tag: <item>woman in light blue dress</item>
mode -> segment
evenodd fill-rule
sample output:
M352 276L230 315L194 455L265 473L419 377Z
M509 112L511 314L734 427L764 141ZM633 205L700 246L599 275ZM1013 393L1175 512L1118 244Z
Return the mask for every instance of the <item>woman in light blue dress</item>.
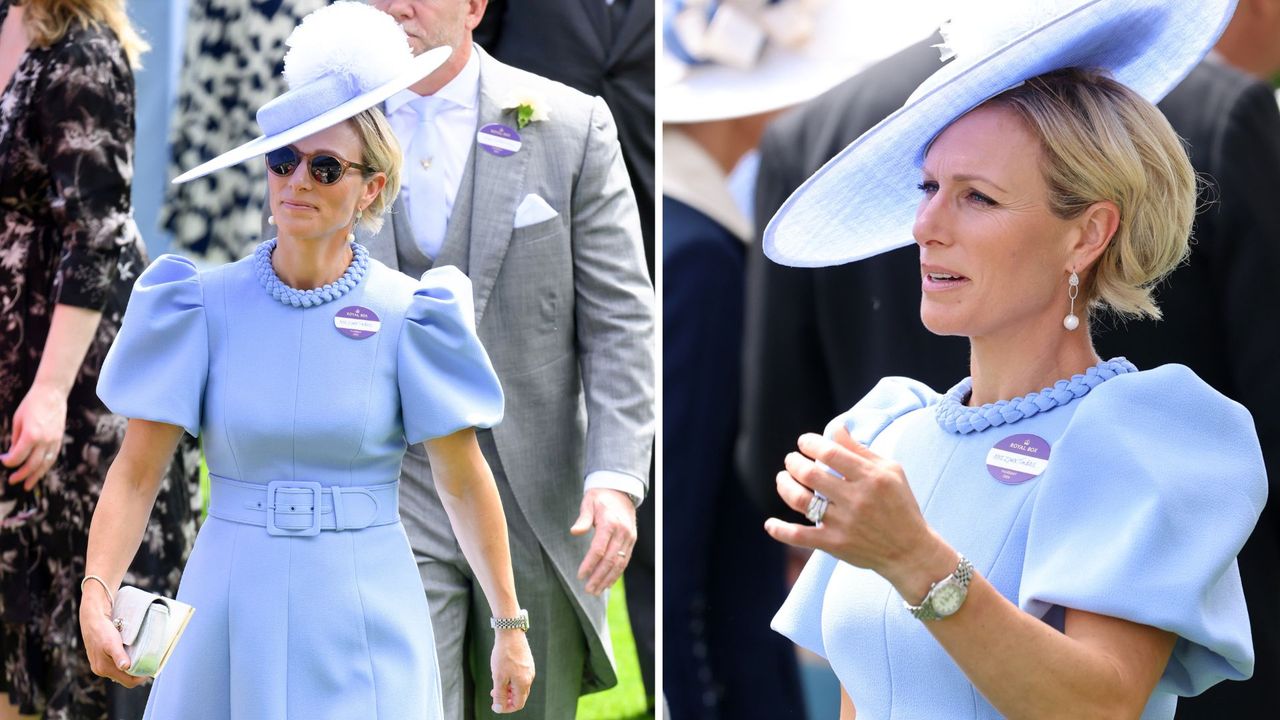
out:
M443 54L413 60L402 31L390 17L357 3L339 3L309 16L291 38L286 74L291 90L258 112L266 136L187 174L194 176L266 151L271 208L278 235L244 260L202 272L177 256L161 256L135 285L121 333L106 362L98 392L112 410L130 418L124 448L110 470L91 528L80 622L95 673L134 685L111 613L110 596L135 550L164 465L182 431L201 437L211 476L209 513L183 575L178 597L196 612L152 692L145 717L154 720L347 718L435 720L442 712L432 628L421 581L397 510L397 477L407 443L424 443L455 532L495 612L494 710L507 713L522 708L534 672L514 586L503 510L472 428L496 424L503 414L502 390L474 329L470 282L455 267L436 268L417 281L375 262L351 235L355 222L376 223L398 189L400 152L376 104L439 66Z
M814 266L850 262L915 241L920 255L923 323L932 332L971 339L971 376L943 395L906 378L887 378L821 435L804 435L777 477L778 495L815 525L768 520L766 530L779 541L817 549L773 622L775 629L828 659L842 684L842 720L953 718L1173 718L1177 698L1252 673L1253 649L1236 559L1266 500L1266 479L1253 422L1244 408L1217 393L1185 367L1170 365L1141 371L1122 358L1101 360L1089 339L1090 310L1159 317L1151 288L1185 258L1197 187L1184 147L1153 104L1203 58L1230 16L1232 2L1173 3L1136 0L1044 0L956 18L943 30L955 58L924 83L898 112L857 140L791 197L765 231L765 252L783 264Z

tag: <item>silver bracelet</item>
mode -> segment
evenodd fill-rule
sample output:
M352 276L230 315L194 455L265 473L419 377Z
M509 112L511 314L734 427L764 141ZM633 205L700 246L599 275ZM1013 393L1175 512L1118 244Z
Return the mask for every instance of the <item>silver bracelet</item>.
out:
M107 594L113 608L114 606L114 599L113 594L108 585L100 576L94 575L88 575L83 578L80 584L81 593L83 594L85 584L91 580L98 582Z

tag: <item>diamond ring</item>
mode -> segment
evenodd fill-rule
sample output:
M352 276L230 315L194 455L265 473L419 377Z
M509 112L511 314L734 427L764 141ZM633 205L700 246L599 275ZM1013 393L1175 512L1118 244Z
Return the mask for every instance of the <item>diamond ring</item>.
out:
M806 518L811 521L814 525L821 526L823 518L830 502L821 492L814 491L813 496L810 501L805 514Z

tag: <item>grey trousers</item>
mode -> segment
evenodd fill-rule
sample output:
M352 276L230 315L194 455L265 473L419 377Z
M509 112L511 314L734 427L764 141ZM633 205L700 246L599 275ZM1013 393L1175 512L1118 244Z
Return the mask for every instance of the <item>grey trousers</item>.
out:
M444 720L465 720L500 717L491 711L492 676L490 666L494 636L488 620L493 616L482 590L459 547L432 480L430 468L420 445L406 454L401 476L401 514L419 567L431 614L443 691ZM525 709L514 717L531 719L564 720L575 717L585 665L587 646L578 612L566 588L517 505L488 431L479 431L480 444L494 474L507 519L516 588L521 606L529 611L531 626L528 636L535 664L536 676Z

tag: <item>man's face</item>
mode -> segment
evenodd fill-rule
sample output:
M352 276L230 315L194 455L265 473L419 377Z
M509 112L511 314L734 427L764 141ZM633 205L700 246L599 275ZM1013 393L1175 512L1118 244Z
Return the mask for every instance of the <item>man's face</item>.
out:
M470 40L470 33L482 14L486 3L482 0L371 0L372 6L391 15L402 27L408 36L413 52L417 55L434 48L444 46L457 47Z

